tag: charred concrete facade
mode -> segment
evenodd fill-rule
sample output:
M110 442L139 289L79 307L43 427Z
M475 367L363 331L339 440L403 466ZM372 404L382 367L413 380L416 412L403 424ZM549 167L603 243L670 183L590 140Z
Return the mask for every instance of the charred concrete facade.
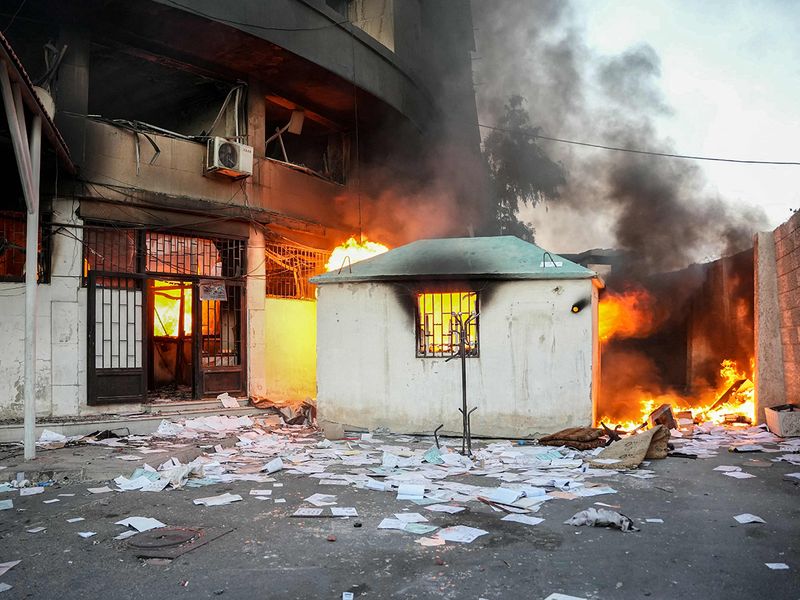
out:
M221 392L285 401L315 396L315 309L307 278L318 273L327 253L350 235L367 234L380 223L380 212L369 208L381 185L400 185L415 171L418 186L428 175L426 149L458 149L443 170L455 173L453 191L470 208L452 234L479 227L480 149L471 73L472 27L469 2L288 0L217 3L204 0L64 3L48 0L0 3L7 35L32 77L53 67L43 49L48 46L61 54L51 89L55 104L55 121L73 157L77 176L51 165L42 174L49 278L40 280L38 322L37 415L62 416L137 410L164 378L196 399ZM0 284L1 329L6 347L0 366L0 418L20 417L24 300L12 276ZM253 148L252 175L236 178L208 175L208 142L218 137ZM175 335L164 335L163 314L153 313L158 301L180 302ZM301 112L300 131L273 136ZM377 170L382 177L371 184L368 174Z

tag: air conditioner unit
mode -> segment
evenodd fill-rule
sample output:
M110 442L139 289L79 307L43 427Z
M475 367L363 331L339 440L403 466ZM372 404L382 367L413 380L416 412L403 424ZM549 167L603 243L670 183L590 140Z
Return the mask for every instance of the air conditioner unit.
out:
M252 175L253 163L253 147L231 141L220 137L215 137L208 140L205 170L206 174L214 174L239 179Z

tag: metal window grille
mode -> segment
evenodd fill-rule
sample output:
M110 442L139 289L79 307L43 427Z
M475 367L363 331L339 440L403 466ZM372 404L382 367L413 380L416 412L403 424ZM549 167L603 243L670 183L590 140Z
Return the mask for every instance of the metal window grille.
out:
M288 243L267 242L265 252L266 296L271 297L305 299L315 299L315 286L309 283L309 277L325 272L325 264L330 256L329 252Z
M193 237L168 233L145 232L145 268L147 272L154 273L224 278L242 278L245 274L245 243L239 240Z
M211 300L202 300L201 305L202 360L204 366L213 367L231 367L241 365L242 355L242 285L226 285L227 301Z
M123 277L104 277L97 280L97 285L94 289L95 301L95 366L99 369L112 369L141 368L143 360L142 353L142 339L143 299L142 280Z
M135 273L139 272L137 258L137 230L127 228L93 227L83 229L84 267L84 284L90 270L118 273ZM112 287L119 287L117 284Z
M455 318L465 322L472 315L478 313L478 292L445 292L443 293L417 293L417 357L449 357L459 352L459 328ZM466 356L475 357L479 356L479 325L477 317L466 328Z
M0 281L23 281L25 276L27 214L23 211L0 211ZM48 283L50 275L50 241L49 228L45 216L41 215L41 224L39 230L38 259L38 283ZM48 235L43 235L44 230L48 230Z
M149 273L169 275L198 276L206 278L243 278L246 273L246 249L244 240L217 238L201 238L168 233L148 232L139 229L101 226L92 226L84 229L84 281L90 270L114 273Z

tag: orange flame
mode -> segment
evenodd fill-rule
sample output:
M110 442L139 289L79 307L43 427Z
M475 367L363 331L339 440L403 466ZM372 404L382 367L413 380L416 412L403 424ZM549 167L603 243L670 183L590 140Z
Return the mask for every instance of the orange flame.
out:
M607 341L615 337L627 338L645 337L652 332L654 324L654 300L650 294L642 289L631 289L621 293L606 291L599 304L599 336L601 341Z
M350 237L347 241L334 249L325 267L327 271L334 271L368 258L387 252L389 248L382 244L369 241L365 238L362 242L358 242L355 237Z

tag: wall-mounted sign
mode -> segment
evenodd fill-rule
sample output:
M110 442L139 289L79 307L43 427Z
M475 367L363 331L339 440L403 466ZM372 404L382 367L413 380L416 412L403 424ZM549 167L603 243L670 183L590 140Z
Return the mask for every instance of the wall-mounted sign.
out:
M201 301L227 301L227 295L225 283L206 281L201 281L199 284L199 295Z

